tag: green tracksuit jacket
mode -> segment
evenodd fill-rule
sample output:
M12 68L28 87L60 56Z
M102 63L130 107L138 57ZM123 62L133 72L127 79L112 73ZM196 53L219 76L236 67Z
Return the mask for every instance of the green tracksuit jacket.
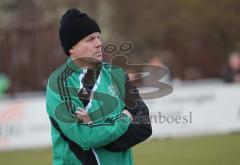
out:
M100 72L92 91L89 103L84 107L82 102L78 95L79 90L83 87L81 80L86 70L77 68L69 57L66 63L61 66L49 76L46 97L46 102L47 112L52 122L51 132L53 147L53 165L76 165L87 164L92 165L96 164L107 165L129 165L133 164L131 149L119 152L113 152L106 150L103 146L115 140L126 132L132 120L128 116L121 113L125 105L124 99L125 95L125 78L124 71L119 67L113 66L103 61L100 66ZM86 108L91 118L95 122L92 124L85 124L78 122L74 113L78 107L82 108Z

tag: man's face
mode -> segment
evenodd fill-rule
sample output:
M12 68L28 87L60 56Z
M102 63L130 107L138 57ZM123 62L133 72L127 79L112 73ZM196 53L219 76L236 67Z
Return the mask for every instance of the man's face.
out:
M231 55L231 56L229 60L229 64L230 68L232 71L236 71L240 70L240 55L238 54L235 54Z
M100 34L99 32L95 32L87 36L81 40L71 49L68 51L71 53L71 57L74 61L76 59L81 60L85 62L92 62L96 61L97 62L101 62L102 60L102 43L100 38Z

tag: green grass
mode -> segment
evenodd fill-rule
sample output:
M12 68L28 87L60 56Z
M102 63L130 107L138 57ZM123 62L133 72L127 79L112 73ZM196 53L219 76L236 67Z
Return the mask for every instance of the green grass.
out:
M225 135L207 136L201 137L183 138L173 139L163 140L165 139L158 140L154 140L148 141L134 147L134 159L136 165L159 165L157 164L166 165L240 165L240 134L234 134L232 135ZM24 165L43 165L51 164L51 148L46 148L44 149L28 150L24 150L4 152L0 152L0 165L15 165L19 164Z
M0 165L50 165L51 163L51 149L49 148L45 148L43 149L25 150L10 151L4 152L0 152Z

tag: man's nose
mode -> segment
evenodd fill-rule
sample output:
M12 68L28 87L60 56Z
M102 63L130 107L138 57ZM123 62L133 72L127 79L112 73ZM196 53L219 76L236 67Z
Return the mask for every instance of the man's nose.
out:
M102 46L102 42L101 39L97 38L96 41L95 46L97 47L101 47Z

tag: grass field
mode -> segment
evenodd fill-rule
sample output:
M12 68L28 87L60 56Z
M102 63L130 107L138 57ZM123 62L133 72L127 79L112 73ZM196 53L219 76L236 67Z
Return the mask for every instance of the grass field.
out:
M150 140L134 147L134 159L136 165L240 165L240 134L234 134L232 135L220 135L199 137L185 138L172 139ZM51 148L44 148L46 149L28 150L11 151L5 152L0 152L0 165L46 165L51 164Z

